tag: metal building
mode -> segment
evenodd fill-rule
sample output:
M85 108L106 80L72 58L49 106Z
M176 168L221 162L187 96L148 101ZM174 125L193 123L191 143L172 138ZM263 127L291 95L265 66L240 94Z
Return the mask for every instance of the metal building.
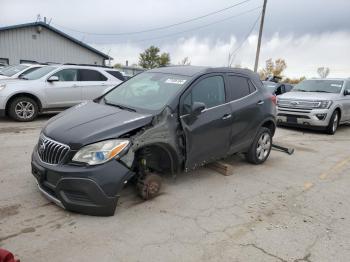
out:
M28 62L36 62L45 63L49 62L56 63L93 64L100 65L105 65L105 60L112 59L107 55L84 43L43 22L36 22L34 23L30 23L4 27L0 27L0 63L11 65Z

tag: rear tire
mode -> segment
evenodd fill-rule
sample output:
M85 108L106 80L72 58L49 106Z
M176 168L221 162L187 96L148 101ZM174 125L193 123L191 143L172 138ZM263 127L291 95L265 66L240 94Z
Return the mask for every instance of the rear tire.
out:
M142 199L147 200L151 199L158 195L159 192L161 187L162 182L161 181L161 176L157 174L153 173L147 173L138 179L137 184L138 193Z
M270 129L269 129L265 127L261 127L253 141L247 154L247 161L253 164L261 164L265 162L269 155L271 151L272 143L272 135Z
M338 110L335 110L332 115L330 119L329 123L326 129L326 133L332 135L334 135L338 127L339 123L339 114Z
M9 110L8 112L10 117L15 120L18 121L23 122L27 122L32 121L37 117L39 109L38 105L36 101L29 97L24 96L22 97L18 97L14 99L10 102Z

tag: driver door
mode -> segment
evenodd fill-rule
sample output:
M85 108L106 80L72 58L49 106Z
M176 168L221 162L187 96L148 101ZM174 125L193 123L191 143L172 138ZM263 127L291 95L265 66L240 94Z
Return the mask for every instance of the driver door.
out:
M57 76L59 80L52 82L47 81L46 88L45 90L47 103L49 108L65 108L70 107L82 102L82 88L79 84L78 77L78 70L73 68L67 68L59 71L50 76Z
M208 161L220 158L226 155L230 147L229 143L230 139L232 122L232 114L230 105L226 103L226 93L224 81L224 76L220 74L213 74L204 76L198 79L182 96L180 100L180 105L181 123L185 134L186 150L186 159L185 168L192 169L199 166ZM198 115L193 115L192 108L194 102L200 102L205 104L205 109Z

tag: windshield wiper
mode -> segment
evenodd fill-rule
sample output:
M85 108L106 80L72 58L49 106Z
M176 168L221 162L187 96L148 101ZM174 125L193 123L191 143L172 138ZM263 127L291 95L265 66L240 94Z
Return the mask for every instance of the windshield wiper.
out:
M299 89L293 89L293 91L307 92L309 92L307 90Z
M104 103L108 105L114 106L124 110L133 111L131 112L136 112L136 110L132 108L122 105L109 102L106 98L103 98Z
M20 77L20 79L26 80L30 80L28 78L24 77Z
M332 92L321 90L313 90L308 92L315 92L328 93L332 93Z

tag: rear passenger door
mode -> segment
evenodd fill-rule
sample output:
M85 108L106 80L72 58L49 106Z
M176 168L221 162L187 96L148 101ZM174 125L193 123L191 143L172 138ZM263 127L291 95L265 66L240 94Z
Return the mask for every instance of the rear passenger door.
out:
M77 80L78 78L78 73L77 69L73 68L66 68L56 72L48 77L49 78L52 76L57 76L59 80L58 81L50 82L47 81L45 91L47 104L49 108L65 108L70 107L81 102L82 100L82 92Z
M346 95L348 96L345 96L343 102L344 100L344 104L343 107L345 112L344 113L344 118L342 120L350 121L350 95ZM345 93L345 90L349 90L347 91L350 92L350 81L347 81L345 85L344 91Z
M262 107L265 101L261 100L261 96L255 86L250 79L241 75L227 74L227 78L229 93L228 99L229 99L232 112L232 132L229 140L230 148L230 152L234 153L242 150L246 150L252 142L263 115Z
M224 76L220 74L211 74L199 78L182 96L180 100L180 117L183 130L185 134L186 150L186 168L191 169L201 165L207 161L225 156L228 152L229 148L229 140L231 133L231 108L226 102L226 91L225 87ZM194 102L200 102L205 104L205 109L199 115L195 116L192 114L191 109Z
M79 83L82 89L82 92L83 100L92 100L100 96L104 93L105 89L109 88L108 84L107 77L105 76L100 72L96 70L90 69L79 69Z

